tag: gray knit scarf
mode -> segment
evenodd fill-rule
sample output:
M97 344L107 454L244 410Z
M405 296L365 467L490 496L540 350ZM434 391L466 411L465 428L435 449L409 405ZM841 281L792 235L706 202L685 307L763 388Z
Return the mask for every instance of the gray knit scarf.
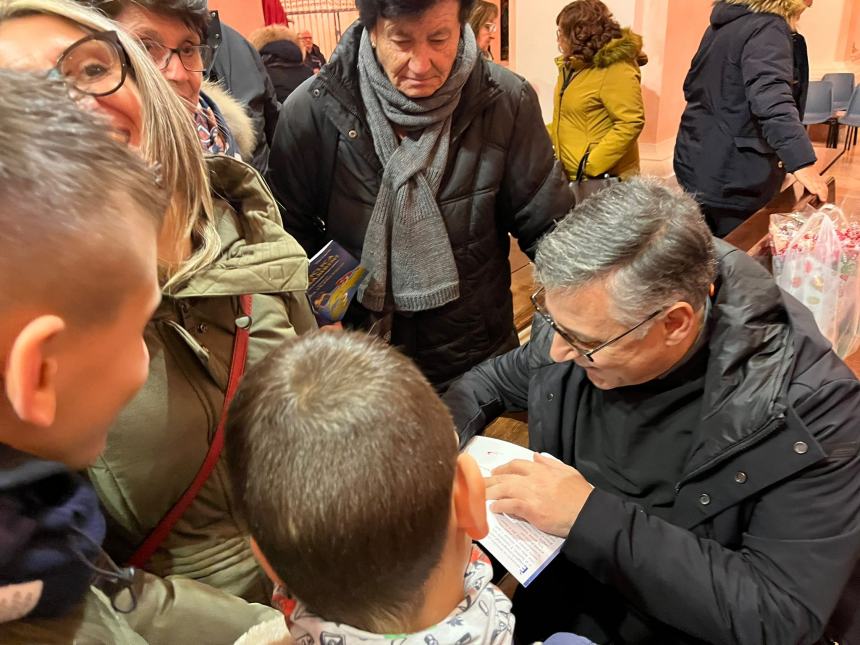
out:
M478 59L477 45L471 29L463 28L457 57L449 77L440 89L428 98L412 99L402 94L394 87L377 61L366 30L362 32L358 58L359 84L375 149L384 169L380 188L365 236L361 261L369 273L359 292L360 303L372 311L384 311L387 299L399 311L420 311L438 307L459 298L459 276L447 231L436 199L448 158L452 115L459 102L462 90ZM421 132L417 137L407 136L400 142L392 125L412 133Z

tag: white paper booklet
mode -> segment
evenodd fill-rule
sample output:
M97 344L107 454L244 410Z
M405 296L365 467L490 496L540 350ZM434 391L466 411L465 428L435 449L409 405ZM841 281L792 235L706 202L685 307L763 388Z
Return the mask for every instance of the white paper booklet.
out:
M489 507L492 502L488 501L487 506L488 512L489 534L478 542L491 553L523 586L528 586L537 576L559 553L565 539L542 532L527 522L510 516L490 512ZM528 449L506 441L477 435L466 444L465 452L473 456L477 462L484 476L489 476L492 470L513 460L518 459L533 461L534 452Z

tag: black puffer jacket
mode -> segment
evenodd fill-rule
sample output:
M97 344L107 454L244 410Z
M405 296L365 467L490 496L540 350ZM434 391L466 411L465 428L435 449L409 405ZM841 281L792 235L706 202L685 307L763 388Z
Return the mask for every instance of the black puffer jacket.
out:
M274 86L278 101L282 103L302 82L313 76L313 72L305 66L301 50L298 45L289 40L278 40L267 44L260 50L261 57Z
M526 80L494 64L481 60L468 80L453 118L448 165L438 197L460 276L460 299L440 308L412 314L395 314L391 341L413 357L431 381L439 387L482 360L515 346L510 279L508 232L514 234L525 252L531 254L538 239L573 206L561 169L554 157L535 93ZM362 27L358 23L345 34L331 60L314 80L299 87L284 104L273 144L269 181L282 207L285 226L311 256L331 238L360 258L367 225L373 210L383 170L375 152L358 87L356 60ZM366 312L354 302L347 318L359 326L366 325Z
M775 286L773 279L750 257L720 240L715 242L721 262L709 322L709 359L706 370L701 419L683 468L671 514L665 521L625 497L595 488L563 546L563 556L548 567L526 592L545 595L528 599L529 613L515 595L516 620L570 631L573 624L597 642L628 643L756 645L810 644L818 642L832 616L827 634L839 642L860 643L858 611L860 532L860 384L819 333L809 311ZM503 410L529 409L529 447L552 455L585 472L602 464L576 464L576 438L561 420L575 415L587 376L574 362L553 363L548 354L553 332L537 322L531 343L477 367L451 386L445 396L463 438L474 435ZM561 618L539 614L559 605L559 596L585 600L582 613L573 611L573 600Z
M786 172L792 172L815 162L816 157L799 115L794 93L803 94L795 69L792 34L786 18L801 0L734 0L717 2L713 8L710 25L693 60L684 84L684 92L687 102L676 141L674 167L679 183L705 205L751 213L764 205L778 192Z

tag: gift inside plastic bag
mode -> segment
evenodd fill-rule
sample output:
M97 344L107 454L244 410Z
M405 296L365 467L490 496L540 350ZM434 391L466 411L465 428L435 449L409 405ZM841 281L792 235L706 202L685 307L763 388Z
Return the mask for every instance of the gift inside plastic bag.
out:
M840 208L829 204L820 208L786 214L775 214L771 216L770 226L774 276L778 285L802 302L813 314L821 332L831 342L838 356L845 357L860 349L860 276L857 271L860 258L860 222L848 220Z

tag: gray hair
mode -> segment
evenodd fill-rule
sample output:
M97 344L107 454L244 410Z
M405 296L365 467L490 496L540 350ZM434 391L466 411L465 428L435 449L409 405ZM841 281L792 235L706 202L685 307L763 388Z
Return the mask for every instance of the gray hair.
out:
M670 189L655 179L635 178L612 186L583 201L539 243L535 261L537 282L547 290L575 291L592 282L605 280L618 322L632 326L654 312L679 301L687 302L696 310L703 306L716 272L716 264L712 236L695 201L688 195L677 189Z
M49 80L43 75L0 69L0 194L0 301L22 304L38 303L78 321L105 314L121 301L129 281L128 251L135 243L129 223L137 217L158 232L168 205L168 194L159 186L155 171L130 148L112 139L103 120L76 107L63 80Z

